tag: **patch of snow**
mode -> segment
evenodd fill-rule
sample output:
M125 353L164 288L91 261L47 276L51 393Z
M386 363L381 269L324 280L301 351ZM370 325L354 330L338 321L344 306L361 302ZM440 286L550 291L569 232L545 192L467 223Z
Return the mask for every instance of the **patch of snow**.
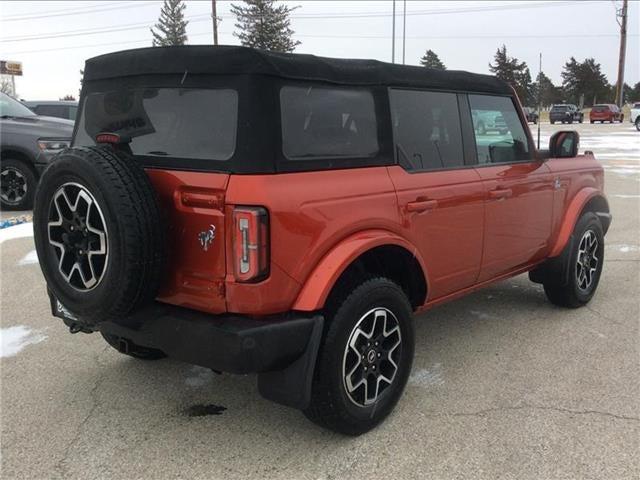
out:
M186 385L190 387L197 388L202 387L209 383L211 383L216 374L209 369L203 367L197 366L193 366L191 369L191 376L187 377L185 380Z
M43 341L48 337L36 331L32 331L29 327L21 325L0 329L0 358L14 356L27 346L30 345L39 343Z
M482 312L474 310L469 310L469 313L481 320L487 320L491 318L492 318L492 316L484 312Z
M20 238L33 237L33 222L28 222L5 228L0 230L0 244L5 241Z
M37 264L38 262L38 258L36 250L32 250L21 259L17 264L21 266L24 265Z
M409 383L414 386L425 388L430 388L435 386L444 385L443 371L440 362L432 365L430 369L419 369L411 374L409 379Z
M620 244L609 244L606 248L614 249L620 252L624 253L635 252L640 251L640 246L636 245Z

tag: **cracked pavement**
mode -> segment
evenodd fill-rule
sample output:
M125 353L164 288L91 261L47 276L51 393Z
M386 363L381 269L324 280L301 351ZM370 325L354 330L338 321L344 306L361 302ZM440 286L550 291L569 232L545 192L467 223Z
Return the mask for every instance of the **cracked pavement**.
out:
M347 438L319 429L294 410L268 402L259 397L254 377L222 375L170 360L146 362L125 357L106 345L100 335L70 334L59 321L51 317L44 283L37 264L18 265L34 247L31 237L1 243L1 328L24 326L39 337L12 356L0 359L1 475L5 479L186 478L214 478L343 479L347 478L628 479L640 478L640 187L640 172L625 175L607 171L606 186L614 218L607 240L605 267L598 292L588 308L564 310L547 303L541 288L522 275L431 311L416 320L416 355L410 383L395 412L381 427L359 438ZM218 414L193 417L185 413L195 405L210 405Z

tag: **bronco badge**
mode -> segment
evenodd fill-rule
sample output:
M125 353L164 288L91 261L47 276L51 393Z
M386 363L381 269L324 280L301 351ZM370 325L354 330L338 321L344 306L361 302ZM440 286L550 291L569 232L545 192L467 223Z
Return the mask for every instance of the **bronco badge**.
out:
M207 251L209 246L215 238L216 227L214 225L210 225L210 228L207 230L199 233L198 236L199 241L204 251Z

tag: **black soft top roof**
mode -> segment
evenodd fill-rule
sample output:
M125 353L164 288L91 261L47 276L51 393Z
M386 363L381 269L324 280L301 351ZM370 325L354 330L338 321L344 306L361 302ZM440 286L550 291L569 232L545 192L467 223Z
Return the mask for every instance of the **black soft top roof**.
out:
M293 54L277 53L237 46L216 46L201 45L195 46L153 47L121 51L87 59L84 74L84 81L90 81L141 75L194 74L218 75L249 74L265 75L298 80L310 80L349 85L388 85L503 94L512 94L508 84L492 76L459 71L441 71L422 67L393 64L373 60L328 58L305 54Z

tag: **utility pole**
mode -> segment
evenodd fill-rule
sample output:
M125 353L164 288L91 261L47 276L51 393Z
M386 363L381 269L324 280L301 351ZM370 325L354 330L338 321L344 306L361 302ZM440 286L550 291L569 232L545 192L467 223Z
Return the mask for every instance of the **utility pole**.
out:
M618 70L618 76L615 101L620 108L623 106L624 92L624 71L625 67L626 45L627 23L628 0L623 0L623 4L622 9L616 12L616 19L620 27L620 44Z
M404 66L405 62L405 58L406 40L406 0L404 0L403 3L403 37L402 58L402 63Z
M395 26L396 0L392 0L393 7L392 18L392 63L395 63Z
M218 21L216 5L216 0L212 0L212 10L213 32L213 43L214 45L218 45L218 30L217 25Z

